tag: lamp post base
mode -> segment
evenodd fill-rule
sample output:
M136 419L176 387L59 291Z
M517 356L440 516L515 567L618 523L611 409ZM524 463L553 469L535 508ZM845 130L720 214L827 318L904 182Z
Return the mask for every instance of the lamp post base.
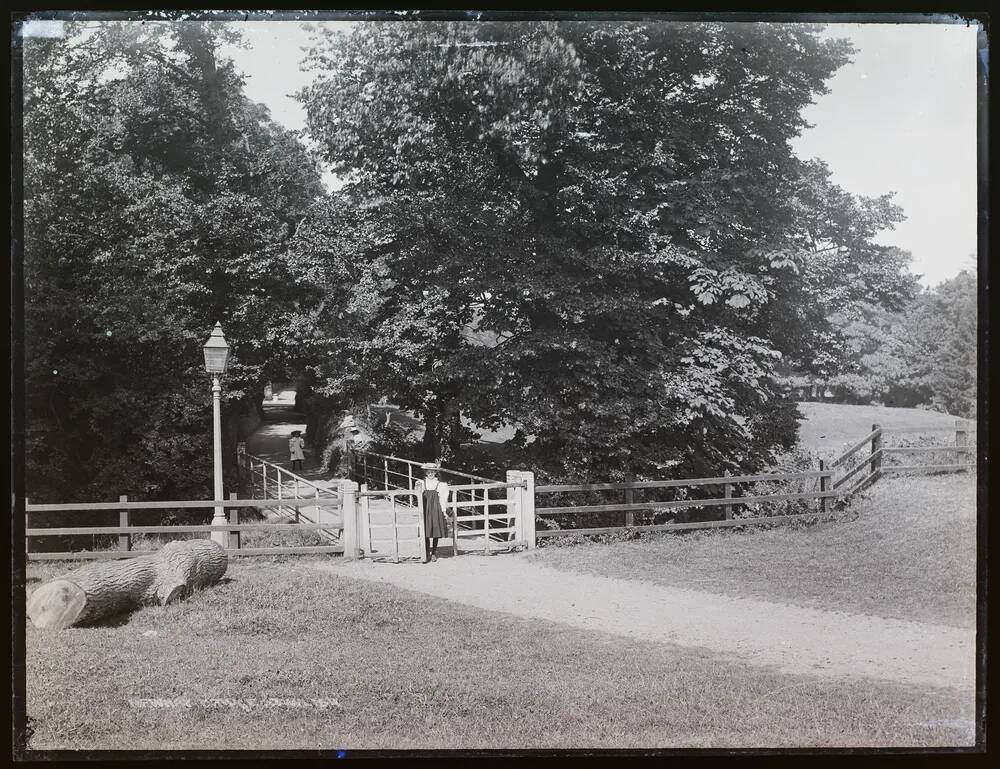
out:
M220 530L210 532L210 539L224 548L229 548L229 532ZM222 508L216 508L211 523L212 526L225 526L229 523L226 518Z

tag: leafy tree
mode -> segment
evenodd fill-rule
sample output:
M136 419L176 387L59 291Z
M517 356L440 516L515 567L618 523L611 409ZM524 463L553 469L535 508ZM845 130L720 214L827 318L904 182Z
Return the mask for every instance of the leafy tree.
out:
M384 394L425 416L426 453L453 455L464 438L462 415L487 428L512 423L520 459L553 476L596 478L760 467L777 447L794 439L794 419L776 434L774 414L788 410L775 386L773 366L782 355L804 366L821 368L836 344L829 308L865 301L895 303L904 297L903 259L870 239L902 216L888 198L857 199L832 184L822 163L798 161L788 143L806 125L800 113L852 51L845 41L821 40L809 25L563 22L370 24L318 41L308 60L317 78L302 94L310 133L336 171L351 181L326 211L309 217L295 251L299 274L313 286L323 314L299 314L327 358L313 369L320 389L345 401ZM496 342L479 344L469 326Z
M977 409L977 308L978 296L976 275L964 269L959 275L921 294L908 314L907 321L915 341L912 354L913 368L910 381L930 392L930 405L937 410L974 419Z
M892 312L878 305L862 304L851 318L837 314L831 319L845 341L838 373L825 379L825 385L859 403L882 402L889 406L912 407L926 402L930 395L929 391L915 380L915 339L907 321L907 310Z
M218 54L221 43L234 37L219 25L192 22L69 24L64 39L29 38L24 40L25 290L28 494L35 499L106 499L122 492L172 498L203 496L210 487L211 420L209 392L199 350L215 320L222 320L236 357L224 389L228 415L236 414L262 391L264 383L294 355L271 331L277 312L292 300L286 252L304 211L322 192L316 164L295 136L272 123L264 109L243 96L241 76Z
M867 303L831 317L832 324L845 342L836 374L828 377L825 382L859 401L877 400L896 406L923 406L966 417L975 416L977 398L976 367L977 293L975 276L967 270L935 287L918 293L900 310L892 311L881 306Z

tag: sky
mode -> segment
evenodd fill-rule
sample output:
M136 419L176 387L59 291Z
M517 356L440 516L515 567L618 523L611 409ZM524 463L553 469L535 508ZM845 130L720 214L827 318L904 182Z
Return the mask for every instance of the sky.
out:
M911 268L925 286L933 286L965 269L974 269L977 246L976 65L977 28L961 24L916 23L912 24L829 24L823 35L848 38L857 50L852 62L843 67L828 81L829 94L820 96L803 114L812 125L791 146L801 158L821 158L831 169L833 181L853 194L871 196L892 192L908 219L878 236L879 243L898 246L914 255ZM274 119L291 129L305 128L305 112L291 94L310 82L314 73L300 71L300 63L312 36L304 23L293 21L249 21L237 23L249 46L225 50L245 76L248 97L267 105ZM347 30L357 22L312 22L316 26ZM329 172L324 178L328 186L336 187L340 181Z
M933 286L967 268L975 268L976 238L976 28L958 24L829 24L824 35L849 38L857 50L852 63L841 68L828 83L829 92L804 111L811 125L792 145L802 158L820 158L829 165L834 182L855 194L871 196L894 192L908 219L878 237L880 243L902 247L913 254L911 268L927 286ZM309 32L299 22L240 22L251 48L230 52L245 77L248 96L269 106L273 118L291 128L304 128L304 109L288 95L309 82L313 73L299 71L298 64L310 39ZM347 29L351 22L321 22L322 26Z

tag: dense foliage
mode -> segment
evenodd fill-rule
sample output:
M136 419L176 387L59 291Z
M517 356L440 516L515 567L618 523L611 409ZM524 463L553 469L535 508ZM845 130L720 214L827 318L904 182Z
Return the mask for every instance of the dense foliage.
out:
M862 402L873 400L896 406L921 406L965 417L975 417L977 402L977 282L972 272L964 271L957 276L919 294L899 312L871 305L860 306L851 316L843 315L833 318L847 340L844 359L826 381L840 392Z
M316 166L296 136L272 123L263 107L244 98L241 77L217 51L232 35L216 25L188 22L138 24L107 22L90 26L67 22L65 37L24 39L24 251L28 495L35 499L107 499L120 493L166 498L205 497L211 487L211 398L200 349L216 320L221 320L234 352L234 365L226 379L225 398L232 414L295 354L275 331L275 315L295 298L290 294L286 250L305 209L322 193Z
M463 418L485 427L514 426L519 462L552 476L593 478L758 468L794 440L795 415L774 381L774 364L781 359L806 370L819 370L834 358L839 335L827 316L862 302L899 306L908 296L904 254L874 244L872 237L902 217L889 198L857 199L832 184L822 163L798 161L788 143L805 125L801 112L851 52L845 41L821 39L808 24L564 23L373 23L318 41L309 58L317 79L302 93L310 132L328 161L350 183L304 226L295 250L302 293L313 292L312 310L300 314L301 340L323 354L311 368L318 391L350 402L386 396L424 416L426 455L453 456L468 435Z

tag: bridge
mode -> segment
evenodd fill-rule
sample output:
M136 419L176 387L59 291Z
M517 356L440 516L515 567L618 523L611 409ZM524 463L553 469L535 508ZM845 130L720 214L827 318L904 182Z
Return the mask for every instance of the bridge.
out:
M326 479L318 458L308 449L301 474L289 470L287 442L293 431L306 429L300 417L287 402L265 403L265 421L240 447L238 461L252 498L282 500L287 505L270 508L267 519L276 523L326 524L331 528L319 530L326 543L344 543L344 509L320 504L343 496L346 481L357 484L357 501L359 510L358 549L368 558L383 553L394 560L423 558L422 500L415 488L422 476L421 461L351 449L348 456L348 478ZM527 483L512 470L504 480L488 478L442 466L439 475L450 487L445 509L450 535L440 539L439 548L454 555L471 552L498 553L529 546L520 523L520 493L527 489Z

